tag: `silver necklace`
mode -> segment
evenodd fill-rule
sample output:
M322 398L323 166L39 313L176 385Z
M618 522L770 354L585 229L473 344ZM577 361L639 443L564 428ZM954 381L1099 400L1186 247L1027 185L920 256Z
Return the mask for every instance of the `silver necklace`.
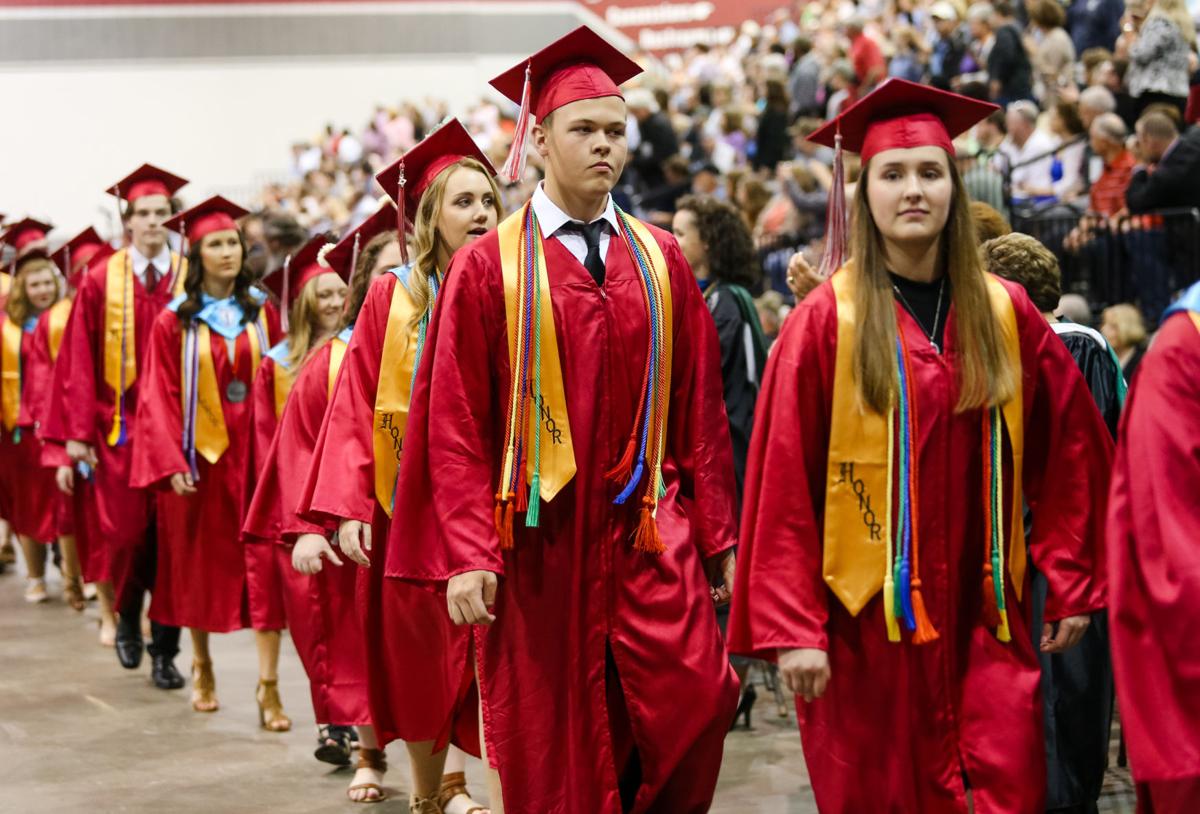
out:
M943 274L939 288L939 293L935 313L935 318L932 331L927 331L921 321L916 312L911 306L899 288L893 282L893 289L896 294L922 330L926 335L935 351L941 353L941 348L935 340L940 322L946 275Z

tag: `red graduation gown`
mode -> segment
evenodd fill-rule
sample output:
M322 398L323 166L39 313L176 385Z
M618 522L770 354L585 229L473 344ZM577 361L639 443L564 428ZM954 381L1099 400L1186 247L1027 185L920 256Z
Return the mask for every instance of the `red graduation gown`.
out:
M303 520L297 513L306 484L300 473L307 473L329 399L328 382L332 343L326 343L306 362L297 377L272 444L266 453L260 481L247 515L243 533L261 540L278 541L282 544L247 546L271 551L281 578L282 594L292 638L308 676L316 721L339 725L369 725L366 643L356 601L357 566L344 559L340 567L325 561L319 574L309 576L296 572L291 565L292 544L300 533L329 534L324 526Z
M107 263L83 273L55 367L50 400L42 430L44 439L62 444L69 440L84 441L95 448L99 463L93 475L94 508L100 543L107 548L118 609L154 584L153 559L148 555L155 542L150 534L154 497L150 492L130 486L131 463L135 444L132 437L138 424L138 400L145 373L152 324L172 298L170 276L164 276L153 291L147 291L135 274L133 310L138 377L126 391L124 413L129 432L125 444L113 447L105 441L112 424L114 392L104 381L105 289Z
M466 751L478 754L478 713L470 689L473 676L469 660L470 631L453 626L448 617L443 599L418 587L383 579L390 521L374 497L374 457L372 437L375 401L389 308L399 278L387 272L371 283L338 375L335 389L317 441L301 505L305 516L332 529L339 518L353 519L372 524L373 548L369 555L373 567L359 570L356 593L366 642L370 712L381 744L397 739L408 741L445 740L449 738ZM396 524L407 525L407 518L397 514Z
M45 366L31 365L35 344L33 331L22 331L20 351L21 390L19 415L13 432L0 427L0 514L9 521L14 532L48 544L56 539L56 516L59 495L52 470L45 469L41 463L43 443L35 431L31 400L40 392L44 392L45 384L41 381L50 372ZM10 321L7 314L0 313L0 326Z
M454 258L431 325L405 437L394 522L388 543L388 576L440 585L455 574L478 569L502 574L493 624L477 647L488 754L500 771L508 811L620 812L617 774L633 746L639 754L643 780L633 811L703 811L710 804L739 690L718 627L702 561L735 545L734 477L716 333L696 282L673 237L652 228L668 264L672 291L674 350L667 452L662 473L667 487L656 518L666 552L659 557L633 551L638 506L611 504L621 488L603 476L621 457L635 418L645 362L648 318L634 263L621 242L609 244L603 290L556 238L544 245L577 468L573 481L542 510L538 530L517 523L515 551L501 553L494 525L493 500L501 464L505 400L510 374L498 236L495 230L461 250ZM606 651L611 651L621 687L606 682Z
M897 320L911 350L918 425L914 442L919 464L920 569L925 603L940 639L921 646L888 642L880 595L853 618L822 580L822 529L837 330L835 298L828 282L812 293L788 318L770 356L759 401L748 466L738 568L730 627L730 650L773 659L777 648L814 647L828 651L832 676L824 697L808 705L797 698L801 737L817 804L822 812L918 812L936 814L966 811L964 775L972 788L976 812L1041 812L1046 779L1038 664L1029 629L1029 578L1020 603L1006 578L1006 593L1012 642L1002 644L981 622L983 538L981 411L954 412L958 392L953 308L945 329L946 354L938 355L911 315L901 310ZM1113 443L1072 357L1019 287L1001 280L1013 298L1021 349L1025 424L1023 485L1035 519L1030 543L1033 559L1049 581L1046 620L1097 611L1104 606L1103 520Z
M171 475L189 471L182 448L181 367L182 332L176 313L164 310L154 323L138 408L155 420L142 422L136 427L131 482L134 488L156 489L159 543L155 592L149 616L159 623L221 633L244 628L249 624L244 553L240 538L248 463L250 416L248 400L237 404L228 401L225 390L235 377L249 381L252 361L248 327L235 339L235 367L231 367L225 339L215 331L210 332L213 363L230 445L214 465L197 455L199 478L195 495L178 496L169 488ZM269 338L276 333L273 308L268 308Z
M244 555L246 570L249 609L251 626L256 630L282 630L286 625L286 613L284 603L284 583L288 575L280 570L274 545L278 535L259 537L244 534ZM250 419L249 450L247 456L248 473L244 485L245 490L244 501L248 511L267 462L267 454L278 427L274 390L276 366L274 359L264 356L252 385L249 400Z
M1200 639L1195 632L1200 610L1200 333L1186 312L1165 320L1141 363L1123 419L1113 478L1108 529L1111 637L1121 716L1134 778L1140 782L1192 780L1194 793L1200 792ZM1200 796L1193 796L1190 811L1200 810Z

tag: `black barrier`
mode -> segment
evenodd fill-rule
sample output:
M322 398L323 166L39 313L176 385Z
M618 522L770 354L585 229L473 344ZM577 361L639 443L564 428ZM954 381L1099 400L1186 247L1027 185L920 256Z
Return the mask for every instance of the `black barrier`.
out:
M1065 207L1053 207L1042 211L1014 210L1012 223L1014 230L1031 235L1052 251L1059 260L1063 277L1063 292L1083 295L1096 311L1117 303L1130 302L1138 304L1149 326L1154 326L1174 295L1200 278L1200 209L1169 209L1147 214L1108 218L1074 212Z

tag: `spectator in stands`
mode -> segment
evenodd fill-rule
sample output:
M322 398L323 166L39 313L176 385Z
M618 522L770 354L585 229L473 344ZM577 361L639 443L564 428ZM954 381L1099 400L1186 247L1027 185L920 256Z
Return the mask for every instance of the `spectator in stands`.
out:
M1031 201L1036 191L1044 191L1052 187L1053 152L1056 146L1054 138L1037 127L1039 112L1037 105L1031 101L1021 100L1008 105L1005 117L1007 136L999 149L1007 159L1010 172L1011 196L1014 203Z
M1135 148L1138 163L1126 192L1126 201L1129 212L1137 214L1163 208L1186 207L1200 207L1200 140L1200 128L1191 128L1186 135L1181 136L1173 119L1160 111L1149 111L1137 121Z
M1066 13L1058 0L1034 0L1027 6L1030 21L1033 46L1033 66L1040 91L1039 96L1044 107L1050 108L1057 102L1061 89L1074 82L1076 51L1071 37L1063 27L1066 21Z
M1080 325L1092 326L1094 318L1090 305L1085 297L1079 294L1068 293L1062 295L1055 313L1061 317Z
M1067 12L1067 24L1077 53L1083 54L1090 49L1097 48L1112 50L1121 32L1121 18L1124 12L1124 0L1071 0Z
M284 260L307 242L308 234L293 215L281 212L272 212L265 217L263 223L263 232L267 253L266 269L268 274L282 267Z
M967 52L965 33L960 22L958 11L948 0L940 0L932 5L929 12L938 36L929 58L930 84L944 90L950 90L954 81L961 73L963 60Z
M692 193L696 195L709 196L719 199L725 199L727 194L725 186L721 182L721 172L716 166L710 163L705 163L692 175Z
M1016 100L1033 100L1032 85L1033 69L1019 29L1013 16L1012 4L1007 0L999 0L990 6L991 12L986 19L986 30L994 40L987 54L986 62L991 100L1005 107ZM978 23L978 16L971 21Z
M1195 27L1184 0L1129 0L1123 33L1116 45L1116 54L1130 59L1126 80L1130 93L1137 103L1136 114L1140 116L1147 106L1155 102L1165 102L1178 108L1181 118L1184 112L1189 91L1188 55L1196 43Z
M889 63L888 75L920 83L926 75L928 57L928 50L916 29L909 25L899 25L892 31L892 42L893 54Z
M1117 102L1111 91L1102 86L1090 86L1080 92L1078 102L1079 116L1084 126L1089 129L1097 116L1104 113L1115 113L1117 108Z
M1121 303L1105 309L1102 313L1100 330L1117 355L1127 382L1133 385L1136 369L1147 349L1147 332L1141 311L1133 304Z
M687 161L682 156L676 155L666 160L663 165L664 185L646 193L637 200L637 208L644 213L647 220L663 228L670 228L678 200L692 191L693 182Z
M1126 206L1126 191L1131 181L1136 159L1126 145L1128 132L1123 121L1115 113L1109 112L1095 117L1089 132L1090 150L1103 161L1103 169L1098 179L1091 185L1089 201L1091 212L1112 218Z
M752 165L756 170L774 171L777 165L787 157L789 142L788 131L789 121L789 101L784 83L773 78L765 82L765 106L759 118L755 140L755 149Z
M983 202L1002 213L1007 211L1004 187L1004 175L1008 159L1000 150L1006 136L1006 113L1002 110L996 110L974 128L974 138L978 146L973 152L965 151L958 156L964 184L972 200Z
M887 76L887 63L880 46L874 39L865 33L863 18L853 17L845 24L845 32L851 44L849 55L856 81L851 88L851 103L865 95Z
M1009 223L999 211L985 203L978 201L972 201L970 205L971 216L975 226L978 244L982 244L992 239L1012 233L1012 229Z
M662 186L665 182L663 163L669 158L679 153L679 145L676 133L667 115L660 109L659 104L653 93L645 89L639 88L629 92L626 97L629 112L636 119L640 140L637 149L630 162L638 177L641 191L651 190Z
M1057 141L1058 147L1051 160L1050 173L1051 185L1044 187L1027 186L1023 193L1028 197L1043 199L1054 199L1061 203L1069 203L1084 193L1085 153L1087 149L1087 133L1075 103L1059 100L1054 106L1050 114L1050 132Z
M830 88L833 92L828 96L825 114L825 119L833 119L854 99L853 95L857 80L852 64L848 60L840 59L833 63L829 82Z
M789 77L789 86L793 117L802 117L821 116L823 110L817 96L821 91L821 73L823 68L820 55L814 48L812 37L802 33L793 43L793 52L794 64Z
M780 292L772 290L766 292L755 300L756 308L768 346L773 343L779 332L783 319L787 314L783 296Z

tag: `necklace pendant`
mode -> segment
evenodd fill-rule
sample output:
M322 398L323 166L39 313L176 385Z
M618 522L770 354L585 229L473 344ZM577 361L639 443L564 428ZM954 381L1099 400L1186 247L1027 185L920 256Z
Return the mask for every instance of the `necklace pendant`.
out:
M931 339L930 343L933 348L937 353L941 354L941 349L938 343L932 340Z

